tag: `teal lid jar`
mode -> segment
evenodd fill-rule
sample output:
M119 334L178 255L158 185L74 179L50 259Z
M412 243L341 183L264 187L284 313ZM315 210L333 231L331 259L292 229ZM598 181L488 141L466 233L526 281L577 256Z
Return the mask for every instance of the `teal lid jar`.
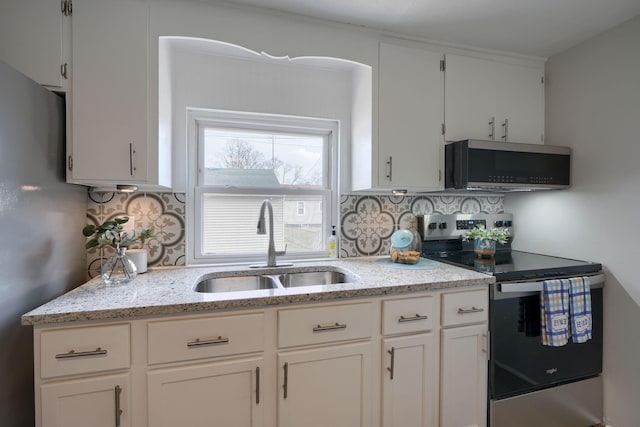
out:
M392 262L407 264L416 264L419 262L421 251L421 239L416 231L405 229L399 229L392 234L391 239L390 257Z

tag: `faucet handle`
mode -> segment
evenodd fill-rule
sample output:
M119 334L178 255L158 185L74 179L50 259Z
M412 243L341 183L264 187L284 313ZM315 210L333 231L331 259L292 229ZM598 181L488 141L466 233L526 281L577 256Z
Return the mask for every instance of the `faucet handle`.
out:
M283 251L276 251L275 254L277 256L282 256L286 254L287 246L285 243L285 247Z

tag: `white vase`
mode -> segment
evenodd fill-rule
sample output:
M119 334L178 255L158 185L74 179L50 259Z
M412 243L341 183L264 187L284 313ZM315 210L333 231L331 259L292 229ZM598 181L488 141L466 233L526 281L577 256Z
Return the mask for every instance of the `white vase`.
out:
M131 259L136 266L138 273L145 273L147 270L148 254L146 249L129 249L127 252L127 256Z

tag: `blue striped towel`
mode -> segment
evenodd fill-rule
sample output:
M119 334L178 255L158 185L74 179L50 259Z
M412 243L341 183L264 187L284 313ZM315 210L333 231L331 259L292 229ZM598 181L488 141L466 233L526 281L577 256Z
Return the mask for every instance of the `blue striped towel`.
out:
M569 291L570 295L571 330L572 340L575 343L583 343L592 338L592 317L590 291L590 283L588 277L578 277L569 279L570 283L570 287Z
M540 305L541 315L541 333L543 345L552 346L562 346L567 344L569 336L569 293L570 283L568 279L543 280L543 289L541 293L541 301Z

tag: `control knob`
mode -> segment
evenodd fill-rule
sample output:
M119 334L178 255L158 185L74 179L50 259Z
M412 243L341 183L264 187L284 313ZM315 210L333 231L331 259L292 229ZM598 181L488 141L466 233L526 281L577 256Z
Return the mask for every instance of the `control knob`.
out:
M504 226L507 227L512 227L513 223L512 225L512 220L507 220L504 222Z
M428 229L431 230L435 230L437 227L437 223L433 222L432 222L428 224Z
M504 221L500 220L496 220L495 222L494 220L494 225L497 227L503 227L503 225Z
M447 229L447 223L445 222L441 222L438 226L439 229Z

